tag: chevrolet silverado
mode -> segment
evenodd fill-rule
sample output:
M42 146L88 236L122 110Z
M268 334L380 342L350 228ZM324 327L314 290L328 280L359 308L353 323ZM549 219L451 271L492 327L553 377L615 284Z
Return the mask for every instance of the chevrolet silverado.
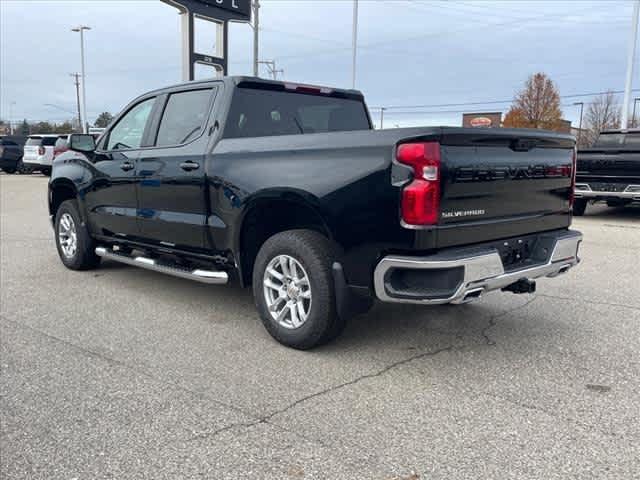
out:
M532 293L537 278L558 276L577 264L581 233L570 230L575 168L575 142L572 136L537 130L432 127L374 130L363 96L359 91L294 84L247 77L229 77L219 80L192 82L149 92L130 103L96 142L91 135L70 135L68 151L56 157L49 185L49 209L60 259L71 270L95 269L103 258L209 284L233 282L252 287L258 314L269 333L282 344L306 350L339 336L350 316L367 311L374 301L424 304L467 303L492 290Z

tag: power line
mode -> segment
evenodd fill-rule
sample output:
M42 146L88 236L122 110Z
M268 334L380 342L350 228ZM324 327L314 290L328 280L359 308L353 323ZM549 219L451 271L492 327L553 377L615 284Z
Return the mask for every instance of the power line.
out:
M507 100L497 100L487 101L465 102L459 103L437 104L409 105L396 105L380 107L368 107L371 109L379 110L380 108L391 109L395 109L432 108L454 107L465 106L473 106L490 105L512 103L513 99ZM624 92L620 90L615 91L608 91L592 92L567 95L561 95L560 98L567 99L601 95L609 93L619 94ZM640 91L640 89L634 89L633 92Z

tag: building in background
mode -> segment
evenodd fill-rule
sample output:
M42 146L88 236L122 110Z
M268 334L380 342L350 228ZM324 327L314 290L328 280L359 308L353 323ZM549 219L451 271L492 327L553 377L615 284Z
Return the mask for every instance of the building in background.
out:
M479 113L463 113L462 124L463 127L480 127L499 128L502 124L502 112L487 112Z
M475 112L473 113L463 113L462 120L462 126L469 128L479 127L490 128L502 128L502 112ZM572 127L571 121L567 120L561 120L560 126L555 130L562 133L570 133L576 135L578 129Z

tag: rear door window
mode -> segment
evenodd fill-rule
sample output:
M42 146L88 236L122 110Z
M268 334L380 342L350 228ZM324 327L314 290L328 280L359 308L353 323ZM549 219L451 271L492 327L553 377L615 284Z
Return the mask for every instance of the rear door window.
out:
M42 145L45 146L53 146L55 145L57 140L58 140L58 137L44 137L42 140Z
M168 146L185 144L200 136L207 120L212 89L184 91L170 94L165 107L156 138L156 146Z

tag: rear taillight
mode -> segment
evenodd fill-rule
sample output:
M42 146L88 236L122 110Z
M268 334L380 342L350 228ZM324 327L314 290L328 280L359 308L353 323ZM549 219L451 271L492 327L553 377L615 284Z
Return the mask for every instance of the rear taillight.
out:
M572 164L571 173L571 187L569 195L569 207L572 208L574 203L575 197L576 178L577 164L577 150L575 147L573 150Z
M439 142L404 143L398 146L396 156L398 162L412 167L414 171L414 178L412 182L403 188L401 200L401 214L403 222L408 225L432 225L438 223L440 198L440 169L441 165L440 146Z
M40 155L44 155L45 153L45 148L43 146L39 146L38 149L38 154Z

